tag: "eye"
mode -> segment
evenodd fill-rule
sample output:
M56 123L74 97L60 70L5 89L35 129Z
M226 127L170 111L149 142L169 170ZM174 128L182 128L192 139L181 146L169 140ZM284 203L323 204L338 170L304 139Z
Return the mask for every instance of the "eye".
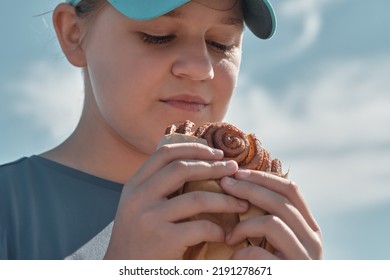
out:
M153 35L145 33L141 33L140 36L143 42L150 44L159 45L167 43L171 41L175 38L175 35L165 35L161 36Z
M208 44L217 51L221 53L227 53L231 52L234 48L234 45L227 45L219 43L215 41L207 41Z

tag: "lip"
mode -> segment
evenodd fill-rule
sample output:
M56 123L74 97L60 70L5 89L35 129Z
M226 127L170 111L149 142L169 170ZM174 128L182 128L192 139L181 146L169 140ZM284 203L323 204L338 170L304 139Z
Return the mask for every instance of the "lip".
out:
M178 109L191 112L199 112L206 107L209 103L202 98L198 96L186 95L177 95L165 99L161 99L162 102L177 109Z

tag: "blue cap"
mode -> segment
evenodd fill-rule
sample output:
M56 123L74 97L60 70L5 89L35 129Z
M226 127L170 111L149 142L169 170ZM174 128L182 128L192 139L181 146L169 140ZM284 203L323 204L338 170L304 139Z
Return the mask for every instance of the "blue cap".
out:
M149 20L158 17L167 13L191 1L191 0L107 0L113 7L126 16L135 20ZM254 35L262 39L266 39L271 38L275 31L276 27L276 17L272 7L268 0L241 0L243 9L244 21L248 28L252 31ZM75 6L83 0L67 0L66 2L74 6ZM209 0L208 3L212 3ZM196 1L200 0L192 0Z

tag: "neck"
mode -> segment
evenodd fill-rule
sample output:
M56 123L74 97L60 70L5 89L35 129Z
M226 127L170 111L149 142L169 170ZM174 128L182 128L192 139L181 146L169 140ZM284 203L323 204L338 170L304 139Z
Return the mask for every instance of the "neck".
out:
M70 137L61 144L53 149L42 154L43 157L90 174L109 180L120 183L126 183L140 167L149 155L132 146L123 139L118 136L114 131L109 129L94 106L89 106L85 104L92 104L86 100L80 122Z
M43 157L57 162L104 179L124 184L132 177L149 155L141 153L119 141L115 144L112 140L106 141L99 135L95 135L93 130L87 137L79 133L77 128L74 133L66 140L61 144L53 149L42 154ZM100 137L97 142L95 136Z

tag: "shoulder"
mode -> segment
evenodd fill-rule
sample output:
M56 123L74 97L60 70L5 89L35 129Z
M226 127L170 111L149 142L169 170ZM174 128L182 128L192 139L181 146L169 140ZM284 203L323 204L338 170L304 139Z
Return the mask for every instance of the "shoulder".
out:
M6 199L12 197L19 199L25 196L20 196L21 192L25 192L38 182L42 182L39 179L42 175L46 171L39 167L39 165L35 159L36 156L32 156L30 157L24 157L9 163L4 164L0 165L0 196L1 200Z
M11 182L18 178L20 178L21 173L25 170L28 169L28 164L29 158L25 157L24 157L17 160L7 163L0 165L0 186L4 186L6 182Z
M0 164L0 174L9 170L16 168L22 164L27 160L30 159L27 157L23 157L14 161L3 164Z
M14 200L9 199L13 197L15 198L18 197L19 190L20 190L25 182L28 181L26 174L31 173L27 170L29 170L29 158L25 157L15 161L0 165L0 199L2 206L4 206Z
M14 180L19 181L23 181L27 180L30 181L35 178L42 176L42 174L51 173L51 168L41 163L45 161L39 157L41 156L32 155L34 156L20 158L20 159L4 164L0 165L0 182L3 183L6 181Z

